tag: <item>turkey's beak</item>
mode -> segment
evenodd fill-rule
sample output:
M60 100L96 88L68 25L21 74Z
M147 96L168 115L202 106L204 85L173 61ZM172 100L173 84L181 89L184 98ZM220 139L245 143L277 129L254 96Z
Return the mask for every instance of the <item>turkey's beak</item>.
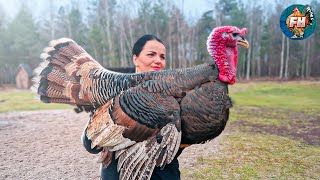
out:
M243 38L237 41L237 45L240 45L246 48L249 48L249 42L245 39Z

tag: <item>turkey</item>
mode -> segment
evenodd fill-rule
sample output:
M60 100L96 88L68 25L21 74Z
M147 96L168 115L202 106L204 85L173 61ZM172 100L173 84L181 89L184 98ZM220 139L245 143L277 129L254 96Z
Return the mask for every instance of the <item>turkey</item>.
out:
M92 142L92 147L102 147L110 151L114 151L118 162L118 170L120 174L120 179L149 179L155 166L162 167L171 162L178 150L181 143L188 144L195 144L204 142L218 136L223 130L227 122L231 103L228 93L228 84L235 84L235 79L238 53L237 45L248 47L248 43L245 39L246 29L242 29L232 26L214 28L207 41L207 48L214 61L190 68L141 73L126 74L113 72L104 68L87 53L84 49L71 39L64 38L52 41L41 56L44 60L34 72L38 75L34 80L33 90L40 95L40 100L46 103L62 103L74 105L93 112L87 131L87 136Z

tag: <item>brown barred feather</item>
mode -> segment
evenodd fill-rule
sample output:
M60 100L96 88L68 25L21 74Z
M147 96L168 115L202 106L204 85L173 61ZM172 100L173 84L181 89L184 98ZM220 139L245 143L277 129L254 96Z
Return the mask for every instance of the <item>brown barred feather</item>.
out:
M75 105L74 101L70 99L66 98L57 98L51 97L53 98L44 97L49 99L48 102L49 103L57 103L66 104ZM43 98L43 96L40 96L40 98Z
M63 54L57 53L53 55L52 54L52 58L53 58L58 61L64 64L62 65L64 66L60 66L63 67L72 61L67 57L62 55Z
M160 128L153 129L139 123L128 116L121 108L119 102L119 97L117 96L114 101L115 101L113 106L112 113L112 118L115 124L117 124L126 127L126 128L123 133L124 138L125 137L130 137L130 139L135 140L133 141L139 142L143 141L148 138L155 135L159 132Z
M69 76L66 74L56 69L58 68L54 67L51 72L47 75L47 79L48 81L56 83L61 85L65 87L69 83L67 82L77 83L75 79L73 77Z
M140 156L133 165L135 166L133 170L131 171L133 172L132 179L137 179L137 178L141 172L139 171L141 168L145 163L148 157L147 154L144 154L140 155Z
M182 129L183 133L182 139L182 143L187 144L193 144L202 143L206 141L214 138L221 134L228 120L229 110L232 105L231 101L228 95L228 89L227 84L218 81L206 83L199 87L191 91L187 92L186 96L182 99L180 104L181 108Z
M126 128L123 126L115 124L111 118L110 114L109 114L108 110L113 101L114 100L110 100L108 103L98 109L97 110L92 118L91 122L88 126L87 133L87 137L92 140L92 147L98 146L101 147L109 147L109 150L113 150L114 151L120 148L125 148L133 144L135 142L134 141L123 136L123 133Z
M53 64L57 65L58 67L62 67L66 65L67 64L60 61L57 59L50 57L50 55L46 53L42 53L40 56L40 58Z
M150 137L147 141L144 141L137 143L130 147L124 152L120 156L118 160L118 170L120 170L120 179L127 179L135 177L137 179L149 179L151 176L153 170L156 165L158 158L163 159L159 155L164 156L165 153L161 153L162 150L165 149L170 151L170 148L174 152L178 151L181 138L181 132L178 132L174 124L168 124L160 130L159 134L155 136ZM174 154L170 152L167 152L168 154L166 163L170 163L174 157ZM166 137L161 141L157 140L157 136L161 136ZM159 166L165 165L160 163ZM139 172L137 174L134 170ZM168 157L171 155L173 157ZM147 158L140 158L145 157Z
M68 63L65 67L65 71L66 70L68 76L72 77L76 76L77 71L80 69L79 65L75 64L77 63L72 62Z
M91 139L98 134L102 132L104 128L105 128L111 124L112 122L111 118L108 112L107 111L111 104L112 104L112 100L98 109L97 110L94 115L87 129L87 135L89 139Z
M68 45L63 47L59 49L59 53L62 55L66 56L68 58L74 58L72 57L80 55L84 53L86 54L86 51L80 46L73 41L74 42L68 42ZM59 44L55 45L58 46L59 46Z
M67 98L67 95L66 97L64 90L66 89L62 86L58 85L58 84L53 82L49 82L48 84L46 96L57 98Z

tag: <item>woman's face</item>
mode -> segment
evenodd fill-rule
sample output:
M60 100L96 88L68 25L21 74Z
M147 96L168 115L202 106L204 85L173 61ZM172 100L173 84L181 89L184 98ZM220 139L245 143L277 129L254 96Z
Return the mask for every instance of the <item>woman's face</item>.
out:
M140 56L133 55L133 61L135 65L137 74L138 73L153 71L157 71L165 69L166 63L166 50L164 45L156 40L151 40L147 41L139 55Z

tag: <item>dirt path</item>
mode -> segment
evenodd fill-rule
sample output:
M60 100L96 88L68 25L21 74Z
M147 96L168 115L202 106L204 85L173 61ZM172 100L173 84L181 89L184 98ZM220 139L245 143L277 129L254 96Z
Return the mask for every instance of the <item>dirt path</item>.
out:
M83 129L87 121L88 114L84 113L77 114L72 110L47 110L45 111L17 112L5 113L0 114L0 141L2 144L0 151L0 179L93 179L99 179L99 164L97 163L98 155L91 155L84 149L81 143L80 138ZM217 139L204 145L191 146L184 151L179 158L180 163L180 167L190 167L196 161L197 157L209 155L217 151Z
M87 116L85 113L77 114L70 110L55 110L51 111L44 111L22 112L0 114L0 139L2 144L0 152L1 159L0 164L0 179L98 179L99 172L99 166L96 162L96 157L87 153L81 144L80 138L82 130L86 123Z

